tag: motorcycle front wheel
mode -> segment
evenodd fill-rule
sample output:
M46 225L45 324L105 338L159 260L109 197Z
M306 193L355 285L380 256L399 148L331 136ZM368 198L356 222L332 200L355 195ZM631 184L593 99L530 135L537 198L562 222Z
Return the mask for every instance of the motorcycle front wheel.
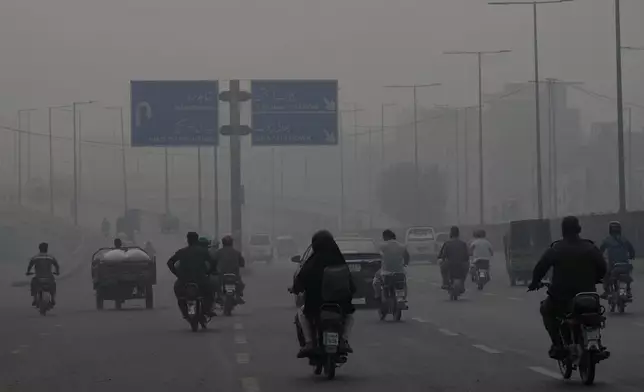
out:
M566 380L570 379L572 375L573 369L572 363L569 358L565 358L567 359L559 360L558 362L559 368L561 373L564 380Z
M327 361L325 367L325 374L328 380L332 380L335 376L336 372L336 366L334 358L331 354L327 357Z

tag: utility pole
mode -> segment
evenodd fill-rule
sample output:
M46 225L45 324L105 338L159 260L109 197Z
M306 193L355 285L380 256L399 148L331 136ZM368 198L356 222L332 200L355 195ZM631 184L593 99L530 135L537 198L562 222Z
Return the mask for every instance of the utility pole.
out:
M79 163L80 141L80 123L77 129L77 106L94 103L96 101L83 101L81 102L72 102L73 132L73 164L74 168L73 173L73 187L72 212L74 225L78 226L79 204Z
M454 118L454 132L455 140L454 151L455 159L454 164L456 196L455 206L457 222L459 225L461 222L461 212L460 205L461 201L460 192L460 153L459 140L460 142L459 133L459 108L452 108L448 105L435 105L435 107L449 111L453 110Z
M229 91L222 91L219 96L220 100L229 102L230 118L230 125L221 127L221 135L230 136L230 178L231 200L231 229L233 237L238 245L238 249L242 250L242 207L244 195L242 194L241 169L241 142L240 137L251 134L251 127L241 125L240 103L251 99L251 93L240 90L240 84L239 80L230 80L229 85Z
M52 129L52 107L48 107L48 119L49 151L49 205L50 215L54 216L54 179L53 156L53 151L52 144L53 140Z
M624 156L624 113L623 96L622 73L622 56L621 33L621 19L620 0L615 0L615 28L616 50L616 65L617 75L616 79L617 97L617 114L618 136L618 171L619 193L619 213L622 214L626 212L626 198L625 179Z
M369 229L373 229L373 221L372 198L372 193L373 195L372 188L372 138L373 128L369 128L368 131L368 175L367 198L368 202L369 224Z
M574 0L543 0L541 1L524 2L516 1L490 2L489 5L531 5L533 9L533 35L534 65L535 95L535 115L536 137L536 149L537 193L537 202L538 218L543 220L543 197L541 151L541 121L540 98L539 60L538 41L538 28L537 11L538 5L571 2Z
M275 239L275 220L276 214L275 212L276 208L276 197L275 174L275 147L271 147L271 171L270 169L271 176L271 237Z
M475 55L477 59L478 71L478 149L479 171L479 222L482 226L485 222L485 199L484 176L483 143L483 111L482 88L482 55L488 55L506 53L512 52L509 50L498 50L494 51L445 51L444 54L451 55Z
M414 122L413 126L414 132L414 171L415 181L414 204L416 219L418 219L418 223L421 223L427 218L420 215L420 173L418 151L418 131L417 102L417 89L420 88L441 86L441 83L433 83L431 84L396 85L383 86L386 88L401 88L412 89L413 93L413 116Z
M357 134L357 126L358 122L357 117L357 112L364 110L358 108L356 103L353 103L354 109L345 110L341 110L338 112L339 130L339 136L340 164L341 195L340 205L341 203L340 220L340 226L341 230L344 230L346 223L345 217L346 213L345 186L345 168L344 145L344 137L343 133L344 129L341 117L343 113L353 113L354 131ZM357 145L354 143L354 159L357 155ZM357 162L354 160L354 166L357 168ZM358 169L353 169L356 174Z

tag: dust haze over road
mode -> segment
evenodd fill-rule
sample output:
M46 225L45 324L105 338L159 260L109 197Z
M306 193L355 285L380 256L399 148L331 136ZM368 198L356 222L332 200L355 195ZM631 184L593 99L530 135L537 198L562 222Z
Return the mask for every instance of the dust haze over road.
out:
M622 121L618 121L614 1L580 0L538 5L539 89L535 91L532 7L490 5L485 0L452 0L380 2L365 0L312 2L303 0L221 1L117 0L106 2L71 0L2 0L0 13L0 202L5 209L30 209L32 216L51 216L65 224L24 237L10 248L34 247L41 241L61 241L51 246L75 272L59 282L58 306L44 318L29 306L28 287L11 287L11 282L24 279L23 262L0 257L0 314L0 391L134 391L217 390L235 392L326 390L533 391L570 389L547 354L549 344L538 310L544 295L508 285L499 228L511 221L543 217L554 221L568 214L584 216L644 210L644 160L637 152L644 149L644 1L621 0ZM293 236L302 252L317 229L376 237L385 228L394 228L400 238L408 226L429 225L439 231L458 223L467 237L480 225L495 229L491 282L480 292L471 283L462 299L453 303L441 289L439 267L422 261L409 266L409 309L401 323L379 321L375 309L359 309L352 341L355 352L330 385L313 377L306 361L297 360L293 297L287 293L296 265L285 260L250 265L244 272L247 304L236 308L233 317L215 317L207 330L194 335L179 315L165 261L184 244L188 229L210 236L234 232L232 201L242 203L243 243L254 233ZM257 80L338 80L338 100L331 103L338 113L337 145L256 146L246 136L241 139L241 197L234 199L230 137L219 136L219 146L132 147L130 80L219 80L219 91L228 91L231 80L239 80L243 91ZM96 311L89 267L92 249L71 252L79 232L71 228L76 200L78 224L96 245L109 245L110 238L95 240L103 217L113 225L126 208L142 210L145 223L137 241L151 240L158 249L155 309L147 310L137 301L127 302L123 310ZM610 316L603 337L613 356L598 366L596 391L642 391L640 334L644 333L644 292L635 273L634 301L625 315ZM165 212L180 220L180 232L160 235L158 221ZM248 102L241 103L240 123L251 125L254 110ZM229 103L218 102L219 125L230 124ZM633 242L644 231L631 215ZM8 218L3 227L13 233L18 225ZM618 153L618 140L623 135L625 148Z

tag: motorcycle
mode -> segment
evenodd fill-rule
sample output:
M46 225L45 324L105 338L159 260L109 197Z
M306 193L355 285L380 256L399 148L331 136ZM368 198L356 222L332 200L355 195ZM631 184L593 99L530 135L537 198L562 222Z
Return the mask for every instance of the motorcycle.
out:
M382 303L378 310L380 320L384 320L388 314L392 314L395 321L400 321L402 316L402 311L408 309L407 303L405 295L406 278L404 273L396 273L391 275L383 275L382 294L381 292Z
M592 385L595 379L596 371L596 364L610 357L610 353L601 343L601 329L605 328L606 317L604 315L605 309L600 303L600 296L594 292L583 292L576 295L572 301L571 312L560 318L560 335L564 345L565 355L558 362L560 371L564 379L568 380L572 375L573 371L577 370L584 385ZM541 287L549 287L549 283L542 283Z
M193 332L197 332L200 325L202 329L206 329L210 319L206 314L207 309L204 308L204 299L200 292L198 285L195 283L188 283L185 287L185 295L184 300L186 301L188 318L187 319Z
M447 291L448 291L450 298L450 300L454 301L458 300L459 296L465 292L464 285L464 281L461 279L451 279L450 285Z
M474 264L474 273L472 277L474 282L477 286L478 290L482 290L487 283L488 283L490 279L489 270L489 260L481 259L477 259Z
M41 315L45 316L47 312L53 308L53 293L52 295L53 287L53 278L47 277L37 278L37 288L35 300L36 304L36 307ZM29 273L28 276L34 273Z
M631 281L630 270L633 267L627 263L617 263L613 266L613 270L611 274L610 288L611 292L608 298L610 312L613 313L617 309L620 313L624 313L628 303L632 302L632 298L629 294L628 289L628 285Z
M223 274L223 311L225 316L232 316L232 311L237 304L237 283L238 277L234 274Z
M336 369L346 363L348 354L339 352L339 345L344 328L344 315L339 305L335 304L322 304L321 309L320 316L314 327L316 333L318 344L318 349L310 359L310 363L315 367L314 372L317 376L323 373L329 380L334 378L336 373Z

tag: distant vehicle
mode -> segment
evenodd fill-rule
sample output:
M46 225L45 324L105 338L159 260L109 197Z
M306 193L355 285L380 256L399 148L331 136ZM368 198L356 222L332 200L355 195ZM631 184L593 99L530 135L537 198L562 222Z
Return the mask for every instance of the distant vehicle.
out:
M270 235L266 234L254 234L250 236L248 247L248 258L250 262L257 261L264 261L268 263L272 262L274 257L273 246Z
M427 261L431 263L437 263L437 256L440 249L437 244L435 230L431 227L412 227L407 230L405 238L405 243L410 256L411 261Z
M529 220L514 221L510 222L509 230L504 237L504 243L506 262L506 267L511 286L515 286L517 282L522 281L527 285L532 278L532 272L536 264L543 253L550 245L552 241L550 226L550 221L546 219L535 219Z
M353 299L353 303L358 305L365 304L370 307L375 307L376 304L373 291L372 281L375 274L380 268L381 264L381 254L376 244L372 239L360 237L336 237L336 241L352 273L353 279L356 286L356 293ZM290 260L301 265L295 273L296 276L300 268L309 258L312 250L310 245L301 256L295 256ZM300 295L296 297L296 305L301 306L304 298Z
M125 247L120 249L106 248L99 249L92 257L92 265L91 272L94 289L96 293L96 308L102 311L105 300L113 300L117 309L121 309L122 305L126 300L135 299L145 299L146 309L152 309L154 300L153 287L156 283L156 261L142 249L138 247Z
M292 236L278 236L276 239L276 249L277 257L281 259L289 259L294 256L298 254L297 244Z

